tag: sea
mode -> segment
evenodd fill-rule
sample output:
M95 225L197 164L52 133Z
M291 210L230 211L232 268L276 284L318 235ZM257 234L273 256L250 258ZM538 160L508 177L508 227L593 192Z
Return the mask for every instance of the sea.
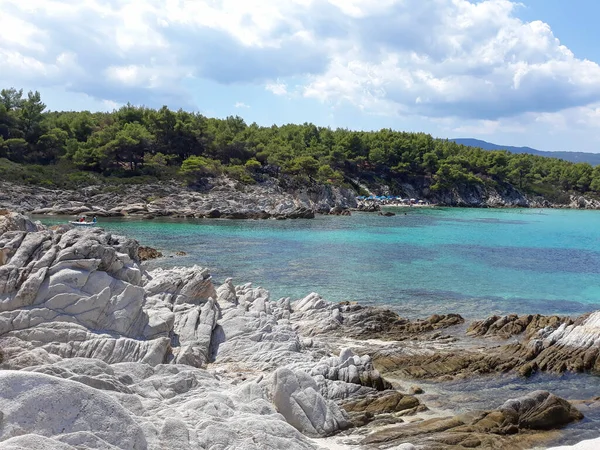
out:
M147 262L148 268L197 265L209 268L217 285L230 276L236 284L252 283L270 290L272 298L289 297L295 300L315 291L329 301L350 301L389 307L405 318L423 318L433 314L458 313L468 320L487 317L493 314L552 314L576 316L600 308L600 211L545 209L483 209L398 207L385 209L396 214L389 218L373 213L354 213L350 216L318 216L314 219L279 220L173 219L100 218L98 226L109 232L134 238L163 252L165 257ZM571 401L600 397L600 384L594 375L565 373L561 375L540 373L526 379L513 373L494 376L475 376L460 380L434 383L420 380L419 384L426 392L419 398L433 410L464 412L496 408L508 400L538 389L547 390ZM597 438L600 421L600 408L585 410L585 419L569 425L547 445L573 444L584 439ZM48 225L68 222L69 217L35 217Z
M282 297L301 298L314 291L331 301L349 301L390 307L406 318L424 317L434 314L457 313L471 319L506 313L576 315L600 308L600 211L545 209L398 208L386 208L396 215L387 217L372 213L353 212L351 216L318 216L314 219L276 220L177 219L161 218L146 220L127 218L100 218L99 226L111 233L125 235L162 251L165 257L147 263L152 267L165 267L197 265L208 267L217 285L230 276L236 284L252 283L270 290L272 300ZM35 217L48 225L67 222L67 217ZM186 256L174 255L182 250Z

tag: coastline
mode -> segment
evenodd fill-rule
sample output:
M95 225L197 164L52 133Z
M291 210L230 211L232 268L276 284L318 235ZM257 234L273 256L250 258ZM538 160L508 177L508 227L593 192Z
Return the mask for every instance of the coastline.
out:
M560 440L560 435L590 437L587 430L562 426L580 418L577 408L592 416L600 406L595 399L570 398L571 403L546 393L523 398L526 378L545 373L595 372L600 360L595 341L600 311L579 317L505 316L467 323L458 315L435 316L409 321L388 310L348 303L331 303L314 293L300 299L271 299L269 292L250 283L235 286L231 279L216 287L208 271L197 266L147 271L139 261L136 241L95 230L78 230L66 225L50 231L16 214L0 214L1 281L4 294L0 319L0 346L2 353L1 396L11 396L11 412L2 419L25 432L25 436L14 436L7 427L0 440L25 443L42 433L50 445L72 445L78 438L96 449L100 442L131 443L131 448L193 448L203 444L255 448L250 436L260 432L264 448L318 448L323 443L340 448L373 449L410 443L418 448L461 448L468 447L531 448ZM492 381L508 374L524 381L518 400L486 403L484 410L463 411L449 408L456 395L441 403L448 390L418 387L485 378ZM24 398L16 387L27 381L30 391L54 399L54 420L66 425L67 431L57 435L41 421L27 430ZM64 413L68 401L87 398L100 409L117 411L121 426L101 420L83 436ZM106 304L100 315L88 306ZM53 390L62 393L60 398L50 395ZM100 430L109 426L111 436ZM135 415L142 426L130 419Z
M134 216L149 220L158 217L191 218L258 219L279 219L314 218L315 214L349 215L352 211L379 212L386 207L399 208L407 207L420 208L451 207L486 208L600 209L600 201L571 194L569 204L553 204L541 198L531 199L519 193L511 191L501 194L496 191L459 192L455 191L439 196L432 196L410 187L404 187L416 198L423 198L428 204L405 205L397 202L361 200L353 190L317 184L284 190L275 180L249 186L226 178L209 179L201 188L192 189L177 182L165 182L148 185L89 186L73 191L54 189L37 186L0 182L0 208L33 215L66 215L76 217L83 215L95 215L99 217L117 217Z

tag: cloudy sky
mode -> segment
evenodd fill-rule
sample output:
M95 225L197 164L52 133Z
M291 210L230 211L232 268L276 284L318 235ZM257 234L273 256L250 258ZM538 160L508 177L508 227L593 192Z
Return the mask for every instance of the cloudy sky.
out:
M0 86L39 90L51 110L110 110L124 103L199 111L208 116L238 115L262 125L311 122L318 125L370 130L388 127L399 130L424 131L438 137L473 137L507 145L527 145L543 150L600 151L600 30L596 22L600 9L598 0L524 0L520 3L505 0L27 0L0 0Z

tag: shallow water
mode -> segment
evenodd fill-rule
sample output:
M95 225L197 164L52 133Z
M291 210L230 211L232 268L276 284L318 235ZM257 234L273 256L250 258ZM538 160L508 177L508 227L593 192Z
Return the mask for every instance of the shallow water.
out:
M199 264L209 268L218 283L231 276L236 284L251 281L270 290L273 297L300 297L314 291L333 301L346 300L389 305L405 316L422 316L434 313L456 312L468 317L482 317L494 313L534 313L575 315L600 307L600 211L504 209L418 208L397 208L392 218L370 213L355 213L350 217L320 216L311 220L186 220L158 219L147 221L127 219L101 219L99 224L109 231L126 235L171 254L181 249L189 254L184 257L164 258L150 264L164 266ZM64 217L41 217L43 223L52 224L67 221Z
M586 400L600 396L600 385L597 377L592 375L567 373L562 375L540 373L528 379L512 374L492 376L472 377L465 380L437 383L417 382L426 392L418 398L429 407L442 410L451 410L455 413L490 410L499 408L505 401L522 396L537 390L545 390L570 401L577 400ZM585 416L583 420L571 424L563 429L560 437L548 443L548 445L571 445L585 439L597 438L599 434L598 427L600 420L600 408L583 408L579 406Z

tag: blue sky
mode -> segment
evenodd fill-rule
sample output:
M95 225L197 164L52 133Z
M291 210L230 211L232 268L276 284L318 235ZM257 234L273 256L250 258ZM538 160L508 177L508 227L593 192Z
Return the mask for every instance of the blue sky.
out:
M544 150L600 152L600 56L598 19L600 3L589 0L524 0L519 3L506 0L197 0L0 0L0 86L39 90L52 110L111 110L127 102L199 111L209 116L241 115L248 123L271 124L312 122L318 125L365 130L387 128L410 131L425 131L437 137L473 137L507 145L525 145Z

